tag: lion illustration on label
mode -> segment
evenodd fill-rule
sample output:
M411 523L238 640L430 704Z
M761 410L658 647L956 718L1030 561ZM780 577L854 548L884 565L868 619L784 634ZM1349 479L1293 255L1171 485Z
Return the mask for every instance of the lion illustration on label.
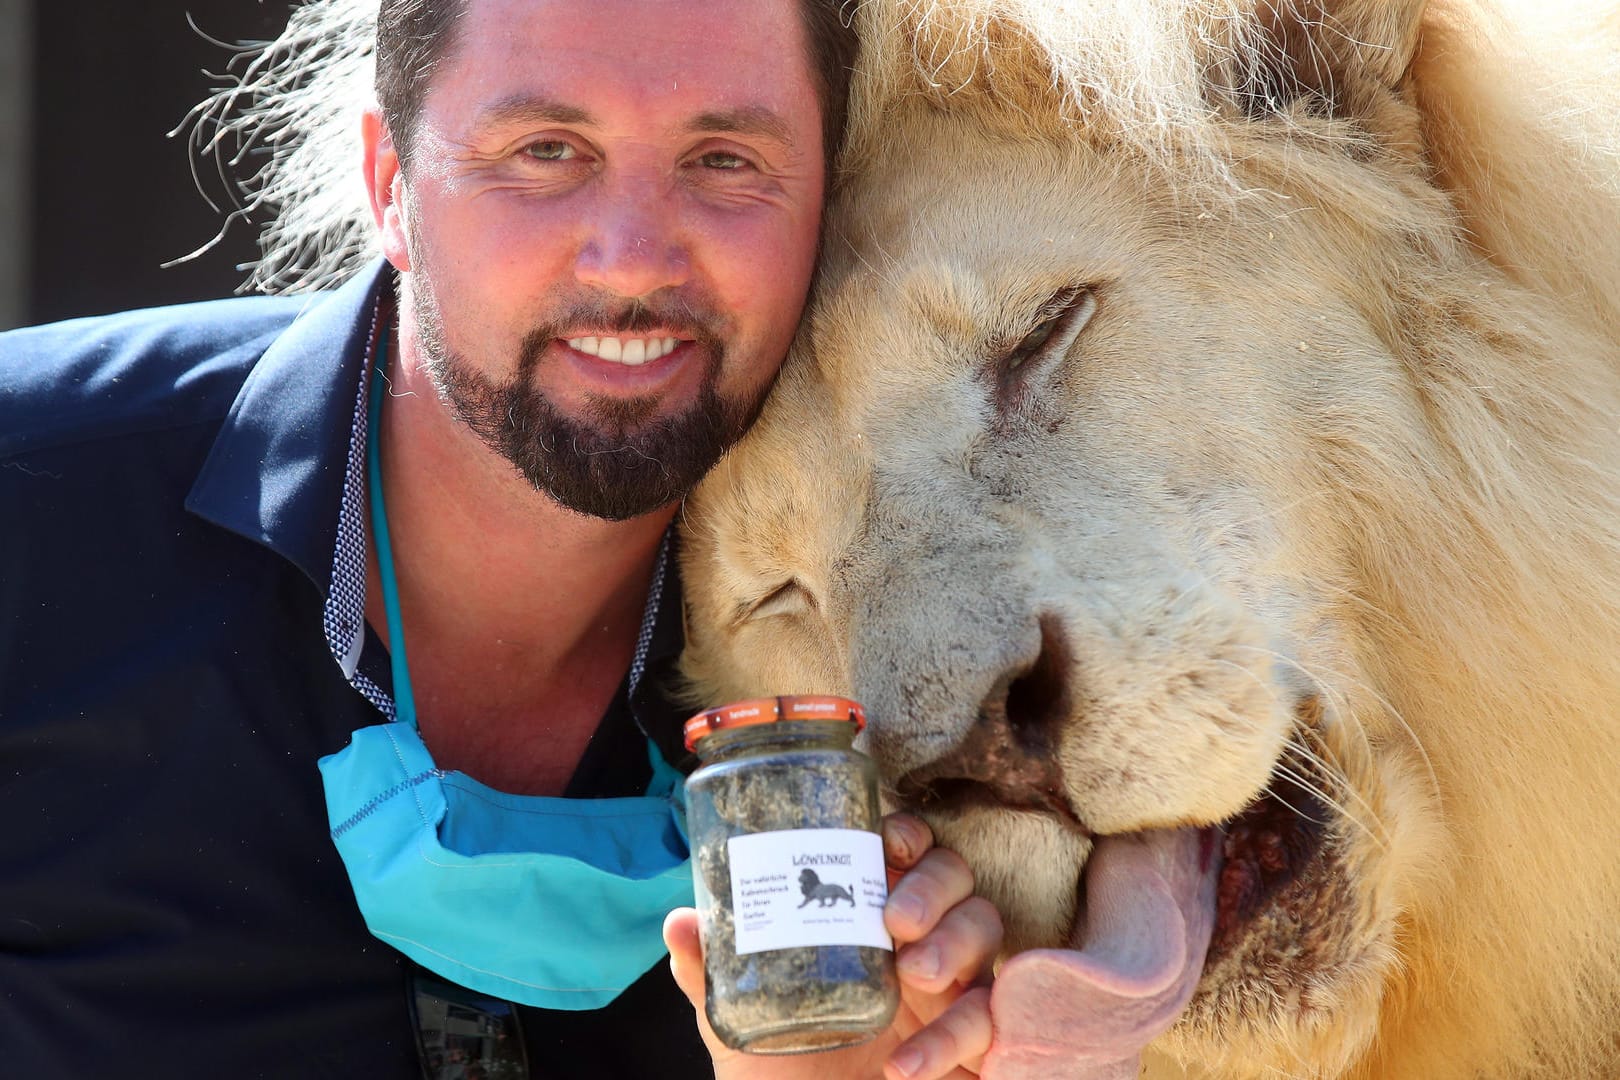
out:
M800 873L799 882L804 898L803 902L799 905L801 909L815 900L820 907L834 906L839 900L847 900L853 908L856 904L852 890L836 884L821 882L817 874L809 868L803 868Z

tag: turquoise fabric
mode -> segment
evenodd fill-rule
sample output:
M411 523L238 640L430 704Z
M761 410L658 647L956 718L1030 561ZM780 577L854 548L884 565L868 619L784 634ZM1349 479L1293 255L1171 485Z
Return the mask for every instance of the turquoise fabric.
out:
M513 795L495 790L460 772L439 770L418 733L380 479L378 421L382 406L382 374L374 370L370 403L368 452L373 522L389 633L397 721L359 729L343 751L319 759L333 839L347 870L360 911L373 935L440 975L478 991L541 1008L583 1010L604 1007L664 956L661 921L672 908L694 903L684 819L683 779L648 742L653 777L641 798L579 799Z
M681 813L682 782L654 751L653 783L644 797L590 800L507 795L460 774L437 769L412 724L396 722L356 730L347 749L320 760L333 836L370 932L434 972L477 991L548 1009L595 1009L609 1003L664 956L660 925L669 910L694 903Z

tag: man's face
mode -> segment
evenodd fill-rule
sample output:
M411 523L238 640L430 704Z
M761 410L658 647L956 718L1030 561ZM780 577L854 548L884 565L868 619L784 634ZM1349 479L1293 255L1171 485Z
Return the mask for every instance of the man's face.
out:
M613 521L650 512L681 497L753 420L793 335L812 273L823 192L820 113L796 0L470 0L451 52L432 76L403 183L392 185L403 212L390 256L406 273L402 328L416 337L441 395L488 445L564 506Z

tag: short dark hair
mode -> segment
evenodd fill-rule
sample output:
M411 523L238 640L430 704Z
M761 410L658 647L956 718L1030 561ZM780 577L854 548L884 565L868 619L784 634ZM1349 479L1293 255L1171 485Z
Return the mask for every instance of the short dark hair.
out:
M466 0L381 0L376 23L375 65L375 94L402 166L409 158L412 138L421 113L425 91L436 68L454 45L456 24L465 11Z
M457 23L465 10L467 0L381 0L377 19L375 92L401 164L407 163L425 92L436 68L455 45ZM822 116L823 155L829 169L843 139L850 73L856 58L859 43L844 9L850 0L798 0L810 51L809 60Z

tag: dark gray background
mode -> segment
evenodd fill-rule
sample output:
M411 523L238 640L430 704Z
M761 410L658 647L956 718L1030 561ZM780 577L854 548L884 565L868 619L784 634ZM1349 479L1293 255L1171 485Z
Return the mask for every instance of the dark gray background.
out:
M236 265L255 257L255 229L235 223L220 246L192 262L165 270L161 265L199 247L218 231L224 219L198 192L185 139L165 136L214 85L203 71L222 71L232 55L191 28L187 13L203 32L224 41L261 40L279 34L291 6L284 0L0 0L0 327L227 295L245 278ZM223 207L230 191L202 162L204 189Z

